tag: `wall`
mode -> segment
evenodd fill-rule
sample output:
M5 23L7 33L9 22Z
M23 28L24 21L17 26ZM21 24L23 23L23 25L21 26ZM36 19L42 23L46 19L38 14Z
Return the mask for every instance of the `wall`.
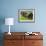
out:
M46 20L45 22L46 18L46 5L45 7L46 1L45 0L41 1L43 0L18 0L20 1L16 0L1 0L1 12L0 16L9 17L13 17L15 19L15 23L14 26L11 27L11 31L23 31L21 32L25 31L23 32L27 31L31 32L32 31L38 31L45 32L46 30L45 26L46 28ZM22 8L27 9L35 8L35 23L19 23L18 20L18 9L24 9ZM1 31L2 29L2 32L8 31L8 27L5 25L3 25Z

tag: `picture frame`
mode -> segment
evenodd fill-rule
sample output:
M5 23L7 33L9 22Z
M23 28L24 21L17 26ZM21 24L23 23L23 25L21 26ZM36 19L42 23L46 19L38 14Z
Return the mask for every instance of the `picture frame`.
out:
M35 9L19 9L18 12L18 21L21 22L29 22L34 23L35 21Z

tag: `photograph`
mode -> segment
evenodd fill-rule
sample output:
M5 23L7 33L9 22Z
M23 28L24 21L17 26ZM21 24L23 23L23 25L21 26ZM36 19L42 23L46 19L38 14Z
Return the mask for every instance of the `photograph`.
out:
M19 9L18 12L18 18L19 22L35 22L35 9Z

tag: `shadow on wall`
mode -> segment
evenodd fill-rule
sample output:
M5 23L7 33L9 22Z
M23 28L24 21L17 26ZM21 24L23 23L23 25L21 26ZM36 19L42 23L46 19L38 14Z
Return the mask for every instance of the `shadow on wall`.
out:
M0 46L3 46L3 38L2 27L4 25L5 21L5 17L4 16L0 16Z

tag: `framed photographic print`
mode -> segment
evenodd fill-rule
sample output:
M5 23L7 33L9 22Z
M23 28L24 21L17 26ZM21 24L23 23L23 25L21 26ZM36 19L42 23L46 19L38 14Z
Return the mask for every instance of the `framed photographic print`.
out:
M19 22L35 22L35 9L19 9L18 12L18 18Z

